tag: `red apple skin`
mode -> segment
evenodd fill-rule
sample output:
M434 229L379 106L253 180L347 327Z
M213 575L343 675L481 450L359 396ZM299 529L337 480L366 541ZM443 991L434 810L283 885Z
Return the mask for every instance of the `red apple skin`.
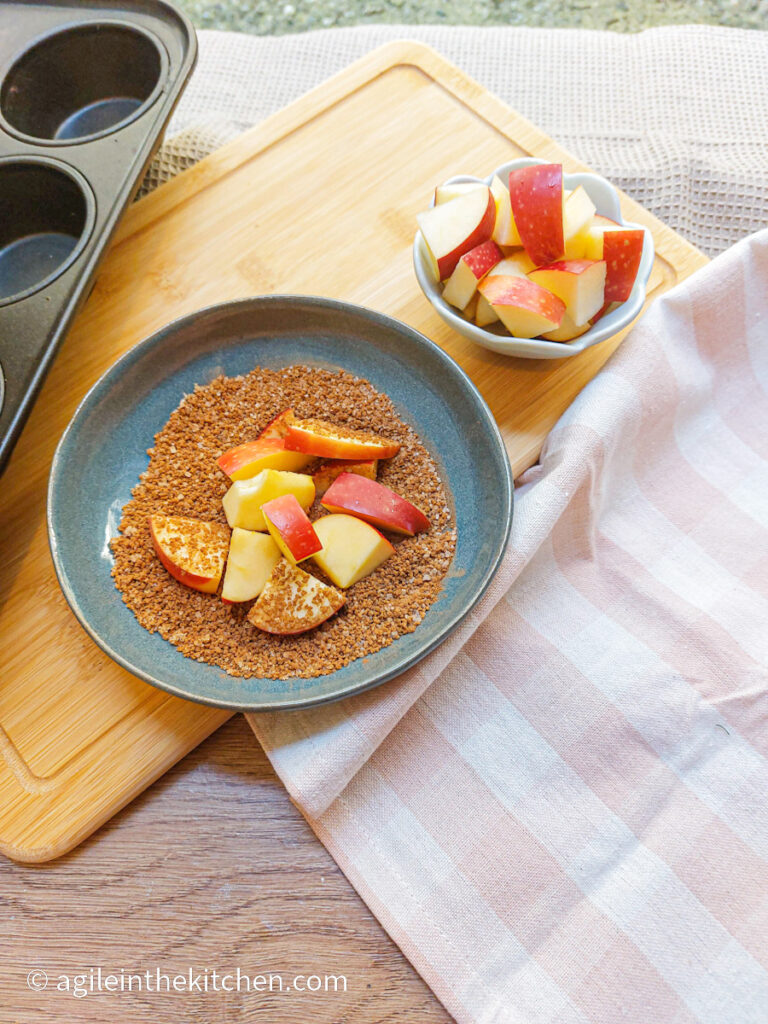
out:
M377 527L410 536L428 529L431 524L423 512L411 503L385 486L376 481L344 472L337 478L323 497L321 503L329 512L353 514Z
M256 440L239 445L223 453L217 460L217 464L222 471L230 477L242 467L260 456L277 453L285 450L284 440L271 436L265 438L263 434Z
M481 293L491 305L503 305L516 306L536 312L547 317L556 325L560 323L566 306L558 297L527 277L497 276L499 277L487 277L481 284L480 289Z
M322 545L309 519L294 494L287 494L267 502L261 508L268 523L272 526L296 563L309 557L322 549ZM279 547L279 539L275 537Z
M477 246L461 257L476 279L480 280L495 266L502 260L503 254L500 248L493 240L489 240Z
M564 252L563 213L563 189L562 166L558 164L541 164L521 168L511 171L509 177L510 196L514 220L526 252L537 265L552 263L560 259Z
M608 230L603 233L603 259L606 263L607 271L605 286L605 302L624 302L629 298L635 281L642 256L644 240L644 231L637 229L628 229L624 230Z
M261 440L271 438L285 438L289 428L295 417L292 409L285 409L273 419L268 424L260 434L258 439Z
M585 259L572 259L568 260L560 260L537 268L530 274L534 276L538 270L549 271L553 270L578 275L590 269L596 261Z

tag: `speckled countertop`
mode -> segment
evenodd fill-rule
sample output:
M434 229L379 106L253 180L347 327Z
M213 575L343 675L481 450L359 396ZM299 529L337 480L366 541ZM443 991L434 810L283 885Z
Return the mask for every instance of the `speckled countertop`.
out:
M700 23L745 28L768 28L768 0L569 0L489 0L333 0L180 0L176 0L200 28L228 29L270 35L341 26L382 23L423 24L518 25L605 29L628 32L661 25Z

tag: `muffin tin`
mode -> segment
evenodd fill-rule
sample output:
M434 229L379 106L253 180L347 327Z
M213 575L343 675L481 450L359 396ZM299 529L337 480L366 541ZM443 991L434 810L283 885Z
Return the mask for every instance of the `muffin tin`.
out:
M111 3L10 0L0 10L0 467L2 471L60 342L93 283L98 263L124 208L134 196L195 62L197 49L194 30L187 18L164 0L120 0Z

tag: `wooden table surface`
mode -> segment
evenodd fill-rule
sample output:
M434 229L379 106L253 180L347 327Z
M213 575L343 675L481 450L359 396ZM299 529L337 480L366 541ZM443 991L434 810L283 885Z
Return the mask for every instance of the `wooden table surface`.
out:
M452 1020L374 919L291 802L243 718L238 715L80 847L58 861L33 867L0 859L0 1024L104 1024L120 1020L150 1024L210 1024L267 1021L271 1024L347 1024L443 1024ZM259 974L347 976L347 992L318 993L101 993L79 998L53 988L61 975L87 974L100 966L105 973L160 971L166 974L211 971ZM42 993L27 987L27 973L38 968L47 972L50 986Z

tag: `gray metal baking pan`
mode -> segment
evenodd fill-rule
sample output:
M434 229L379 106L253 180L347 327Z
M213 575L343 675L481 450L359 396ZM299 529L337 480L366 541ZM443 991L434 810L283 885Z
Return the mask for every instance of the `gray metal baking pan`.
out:
M165 0L68 0L0 0L0 468L2 472L60 343L93 285L99 262L122 213L135 194L195 63L198 45L190 20Z

